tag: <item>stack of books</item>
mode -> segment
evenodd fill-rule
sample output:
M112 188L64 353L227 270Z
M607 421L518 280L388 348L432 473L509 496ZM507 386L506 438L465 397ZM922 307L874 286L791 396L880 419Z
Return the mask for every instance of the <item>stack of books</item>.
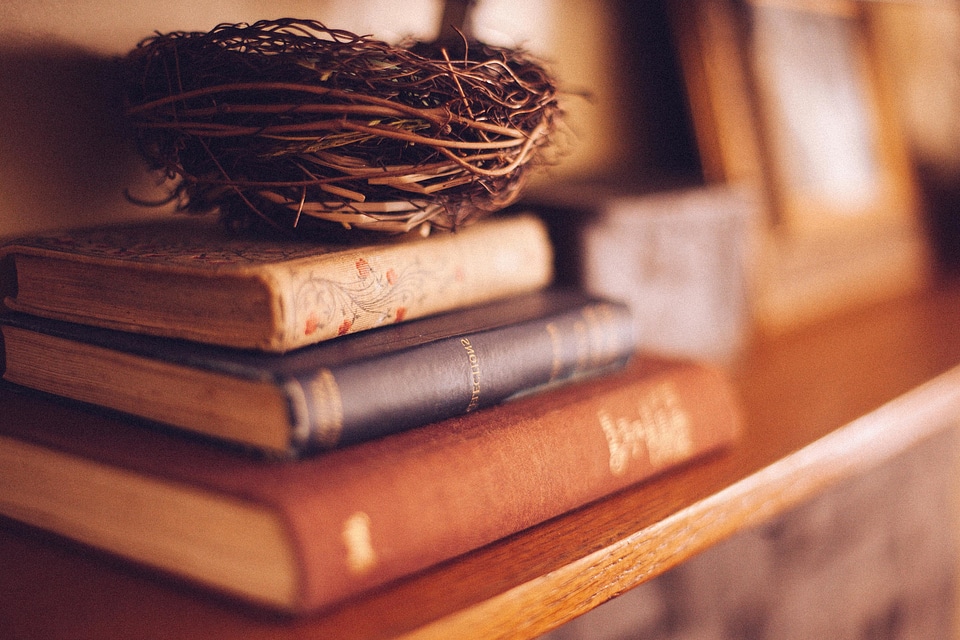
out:
M204 219L186 218L80 230L17 240L0 247L4 301L0 400L14 410L0 416L0 513L185 579L285 612L321 609L547 520L733 442L739 427L737 404L723 373L712 367L636 353L628 307L554 286L554 250L545 226L534 214L493 217L456 233L394 237L347 245L236 236Z

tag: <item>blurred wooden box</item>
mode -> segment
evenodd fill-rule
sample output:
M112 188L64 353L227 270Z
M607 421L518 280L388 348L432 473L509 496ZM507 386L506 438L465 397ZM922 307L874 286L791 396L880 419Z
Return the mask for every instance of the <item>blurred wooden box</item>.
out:
M557 266L558 279L594 294L626 302L634 317L634 340L639 349L669 356L703 359L722 364L736 360L748 343L751 331L750 304L756 247L757 206L753 193L726 185L678 185L653 189L615 183L557 183L550 190L533 194L529 201L544 214L562 261Z
M746 185L761 195L762 238L753 307L755 320L761 331L777 333L847 309L923 287L929 277L928 244L923 232L916 187L905 142L884 75L879 70L871 30L871 3L847 1L768 0L672 2L671 11L705 176L709 182Z

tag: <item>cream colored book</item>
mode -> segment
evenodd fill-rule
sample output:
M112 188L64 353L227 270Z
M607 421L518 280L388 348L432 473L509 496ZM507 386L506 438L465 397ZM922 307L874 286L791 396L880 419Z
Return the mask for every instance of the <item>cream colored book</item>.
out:
M545 226L536 216L525 214L491 218L456 232L440 232L427 237L396 236L356 245L326 245L304 240L253 239L240 237L204 219L176 217L154 222L66 231L58 234L19 239L0 247L4 304L15 311L77 323L232 347L281 352L351 333L542 289L553 279L553 251Z

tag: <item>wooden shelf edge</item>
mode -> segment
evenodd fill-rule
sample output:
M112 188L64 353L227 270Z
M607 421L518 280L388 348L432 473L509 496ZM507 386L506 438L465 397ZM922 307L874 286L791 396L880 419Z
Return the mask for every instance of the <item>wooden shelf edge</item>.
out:
M408 640L438 640L454 637L468 629L472 637L489 639L533 637L553 629L677 565L740 530L762 524L770 518L800 504L833 485L871 469L944 430L957 427L960 414L960 367L956 367L914 390L706 498L577 561L399 637Z

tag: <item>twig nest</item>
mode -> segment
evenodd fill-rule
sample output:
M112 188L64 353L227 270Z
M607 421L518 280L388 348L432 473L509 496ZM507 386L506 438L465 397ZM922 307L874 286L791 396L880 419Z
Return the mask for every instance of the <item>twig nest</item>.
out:
M180 208L194 213L218 209L230 222L266 222L281 228L296 228L309 219L375 231L404 232L427 223L447 230L464 225L516 201L530 167L542 161L559 115L555 83L541 64L520 51L473 43L459 45L459 52L429 44L397 46L307 20L285 19L248 24L223 24L208 32L177 32L145 39L122 60L127 87L126 111L148 164L171 179Z

